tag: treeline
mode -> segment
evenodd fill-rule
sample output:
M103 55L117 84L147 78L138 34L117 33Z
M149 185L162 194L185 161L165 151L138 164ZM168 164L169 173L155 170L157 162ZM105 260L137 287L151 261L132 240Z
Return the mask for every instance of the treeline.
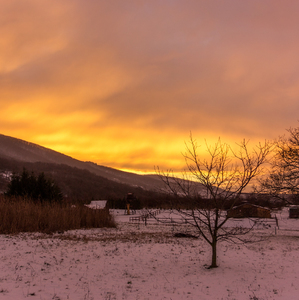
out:
M173 208L173 203L177 203L181 201L181 199L177 199L177 198L171 195L161 193L161 194L148 191L147 192L146 196L143 196L139 197L137 193L132 201L130 201L130 208L134 210L145 208L153 208L168 209ZM126 197L122 197L124 198L114 199L108 199L108 207L114 209L126 209L126 205L127 201Z
M36 176L33 172L29 173L24 167L22 174L13 174L12 178L8 185L8 189L5 195L9 197L20 197L33 200L33 201L46 202L54 202L52 201L61 202L63 199L63 195L59 187L51 178L47 178L43 172Z
M196 209L214 209L217 207L217 203L208 199L199 196L197 197L175 197L172 195L162 196L161 200L158 198L147 206L150 207L155 208L176 209L174 210L183 209L191 210ZM286 201L274 198L270 195L264 194L257 194L252 193L248 194L243 194L240 198L236 199L231 199L225 200L220 198L216 200L219 202L222 201L221 209L228 210L232 208L232 206L236 206L240 205L244 203L249 203L271 209L280 209L285 206ZM295 197L291 194L287 199L289 203L299 204L299 197Z
M5 172L9 170L14 171L13 182L1 177L0 184L0 189L5 192L13 196L27 196L34 199L53 199L51 195L47 191L51 190L49 186L55 187L56 191L54 194L58 195L57 200L62 194L64 202L86 204L93 200L108 200L108 204L110 208L121 209L126 209L126 198L128 193L133 193L135 197L131 204L131 209L154 208L174 208L189 209L193 207L200 208L213 208L213 203L203 198L192 199L175 197L174 195L145 190L141 188L134 187L109 180L108 179L94 174L88 171L63 165L46 163L21 163L8 159L0 158L0 171ZM283 205L283 201L272 201L271 197L267 195L262 195L248 194L245 198L243 197L237 200L236 205L240 204L245 201L254 204L271 208L279 207ZM10 183L15 191L18 185L24 186L24 192L9 193ZM40 187L33 192L26 191L26 188L31 186ZM232 205L228 201L223 209L229 209ZM26 167L26 175L22 173Z

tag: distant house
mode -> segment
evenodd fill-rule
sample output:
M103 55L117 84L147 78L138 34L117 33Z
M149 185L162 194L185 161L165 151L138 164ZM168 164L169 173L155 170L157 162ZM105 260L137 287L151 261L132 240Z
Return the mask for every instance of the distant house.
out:
M107 209L108 211L107 200L94 200L93 202L92 200L90 204L86 204L85 206L92 209Z
M234 207L227 212L227 217L232 218L247 218L251 217L252 218L271 218L271 213L270 209L248 203L245 203Z
M289 209L289 218L299 218L299 206L291 206Z

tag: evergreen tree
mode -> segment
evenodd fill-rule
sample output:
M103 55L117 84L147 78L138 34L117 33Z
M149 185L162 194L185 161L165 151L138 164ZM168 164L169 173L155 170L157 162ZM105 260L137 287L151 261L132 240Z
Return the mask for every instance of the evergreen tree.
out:
M8 190L6 194L8 196L15 196L26 197L32 199L36 201L61 201L63 197L60 189L56 183L52 179L46 178L45 174L41 173L36 177L33 172L31 174L24 168L21 175L13 174L11 181L8 186Z

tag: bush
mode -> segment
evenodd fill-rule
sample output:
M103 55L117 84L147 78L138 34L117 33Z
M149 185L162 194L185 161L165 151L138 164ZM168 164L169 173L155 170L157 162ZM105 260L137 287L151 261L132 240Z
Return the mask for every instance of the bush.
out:
M8 198L2 197L0 200L0 234L12 234L22 232L35 232L50 233L58 231L70 230L74 229L89 228L116 227L115 222L107 210L93 210L82 205L80 206L71 206L73 205L46 202L46 203L37 202L23 198Z

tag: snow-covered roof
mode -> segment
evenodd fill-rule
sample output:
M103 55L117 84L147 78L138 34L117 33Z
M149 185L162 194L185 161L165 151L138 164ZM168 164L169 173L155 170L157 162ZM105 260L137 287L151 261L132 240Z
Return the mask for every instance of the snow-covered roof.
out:
M104 209L106 207L107 201L108 200L94 200L93 202L92 200L90 204L86 204L85 206L86 206L93 209Z

